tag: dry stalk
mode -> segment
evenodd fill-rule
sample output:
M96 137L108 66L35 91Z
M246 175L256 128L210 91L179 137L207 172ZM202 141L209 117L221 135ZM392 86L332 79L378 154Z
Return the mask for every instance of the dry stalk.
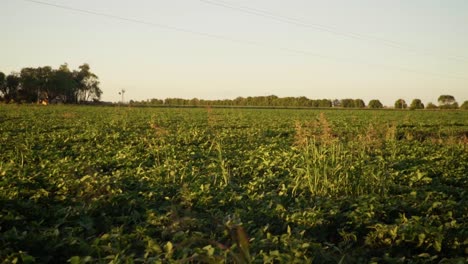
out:
M306 146L309 142L313 141L322 144L329 145L337 141L337 138L332 129L330 124L327 119L323 112L321 113L318 120L307 122L302 123L298 121L295 122L295 137L294 144L301 147Z

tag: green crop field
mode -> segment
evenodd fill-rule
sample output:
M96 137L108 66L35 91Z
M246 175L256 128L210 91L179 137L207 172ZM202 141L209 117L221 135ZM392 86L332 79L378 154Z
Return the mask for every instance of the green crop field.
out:
M467 263L468 249L468 111L304 110L278 109L154 108L70 106L30 106L0 105L0 260L5 263L311 263Z

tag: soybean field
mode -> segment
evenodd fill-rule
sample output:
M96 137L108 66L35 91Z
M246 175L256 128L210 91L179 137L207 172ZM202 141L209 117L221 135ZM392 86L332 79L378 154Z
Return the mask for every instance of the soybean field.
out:
M2 263L345 263L467 263L468 253L468 111L338 110L210 108L143 108L129 107L0 105L0 259Z

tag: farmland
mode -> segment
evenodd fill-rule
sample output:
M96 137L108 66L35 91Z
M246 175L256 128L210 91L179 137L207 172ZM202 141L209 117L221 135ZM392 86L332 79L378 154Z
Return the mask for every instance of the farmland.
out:
M466 263L468 250L468 111L310 110L274 109L158 108L0 105L0 258L4 262L43 263L47 262L64 263L169 263L173 262L242 263Z

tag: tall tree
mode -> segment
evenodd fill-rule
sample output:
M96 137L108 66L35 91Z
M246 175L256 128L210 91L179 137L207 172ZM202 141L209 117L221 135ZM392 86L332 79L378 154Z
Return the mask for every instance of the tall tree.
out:
M328 99L323 99L319 100L319 107L326 108L332 107L333 105L332 101Z
M378 109L383 108L383 104L378 100L376 99L374 99L370 101L368 105L369 108Z
M66 103L77 103L77 95L78 85L74 77L67 64L62 64L58 69L54 71L52 83L53 91L57 93L57 96L56 96L50 100L57 100Z
M31 67L23 68L19 74L14 74L7 76L6 81L0 81L0 93L5 101L15 100L21 102L38 102L42 100L55 101L53 100L61 101L65 103L77 103L81 101L99 100L102 94L99 85L98 76L91 72L88 64L84 64L79 67L80 71L71 71L67 64L62 64L58 69L54 69L49 66L33 68Z
M341 101L337 99L334 99L332 102L332 106L335 107L341 107Z
M90 66L86 63L78 67L80 71L75 71L73 74L76 82L78 86L77 87L77 101L80 102L93 100L99 100L101 97L102 91L99 87L100 82L96 74L92 73L90 70Z
M395 109L405 109L407 108L407 104L405 100L403 99L399 99L395 101L394 105Z
M0 72L0 91L2 94L2 98L1 96L2 100L4 98L4 94L3 90L4 91L6 87L6 75L2 72Z
M363 100L361 99L355 99L354 102L354 107L359 108L365 108L366 106Z
M413 110L420 109L424 109L425 107L421 100L419 99L415 99L411 102L410 109Z
M4 89L2 92L3 93L5 102L9 102L12 100L17 101L18 90L20 85L20 77L18 73L12 73L6 77L6 81Z
M50 97L54 97L55 96L60 92L56 90L56 89L52 84L54 77L55 72L54 71L50 66L44 66L46 67L42 67L36 68L36 73L38 89L38 96L37 100L40 101L45 100L49 101Z
M355 107L354 100L352 99L342 99L341 102L341 106L345 108L351 108Z
M29 67L30 68L23 68L20 73L20 87L19 85L17 100L27 102L34 102L38 101L40 90L41 85L41 81L39 77L39 72L37 68L33 68Z
M458 104L455 99L454 96L450 95L440 95L438 99L439 107L443 109L454 109L458 108Z

